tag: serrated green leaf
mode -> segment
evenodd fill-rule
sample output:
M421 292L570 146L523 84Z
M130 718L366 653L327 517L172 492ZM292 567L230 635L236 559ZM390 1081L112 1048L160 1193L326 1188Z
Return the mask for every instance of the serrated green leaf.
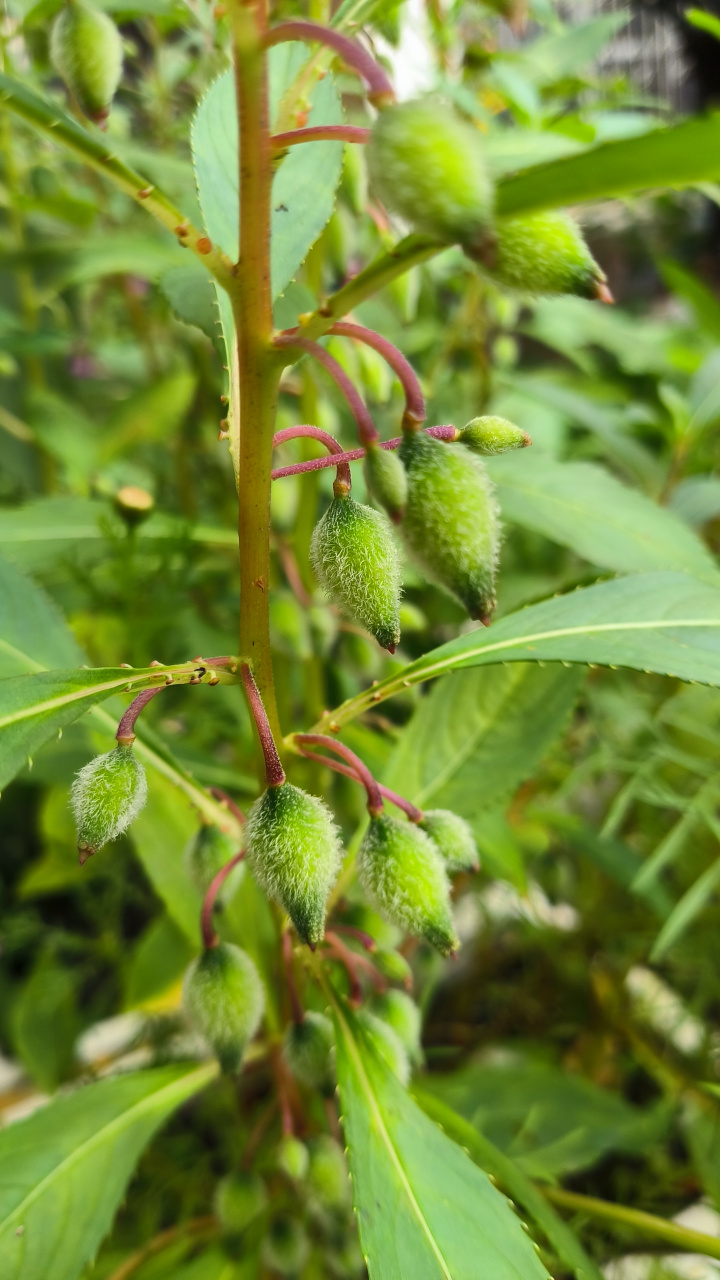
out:
M415 684L459 668L520 661L577 663L608 666L622 666L711 685L720 685L720 590L680 573L648 573L608 581L536 604L502 619L488 630L482 627L461 635L324 715L320 725L343 723L403 689L407 683Z
M510 521L539 532L574 551L588 562L620 572L643 572L658 569L672 569L720 582L720 574L713 556L681 519L643 494L624 485L598 465L581 462L558 462L543 455L533 457L532 451L490 459L489 471L496 483L503 516Z
M379 1056L352 1013L334 999L338 1083L361 1243L371 1280L397 1280L401 1276L413 1276L420 1280L477 1280L479 1259L484 1273L494 1280L540 1280L548 1277L517 1217L481 1170L423 1114Z
M0 1275L9 1280L75 1280L108 1231L140 1154L162 1123L179 1106L210 1082L218 1072L214 1064L198 1067L170 1066L93 1083L47 1106L29 1118L11 1125L0 1132Z

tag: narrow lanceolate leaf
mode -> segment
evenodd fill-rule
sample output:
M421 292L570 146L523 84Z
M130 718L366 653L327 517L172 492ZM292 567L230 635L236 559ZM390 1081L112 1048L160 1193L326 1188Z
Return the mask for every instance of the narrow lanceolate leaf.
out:
M171 676L171 683L188 683L197 672L205 683L217 676L222 680L233 682L235 677L224 671L209 671L197 661L170 667L137 669L108 668L55 671L41 670L29 675L20 675L0 681L0 787L10 780L43 743L90 708L118 692L136 693L143 689L165 684Z
M107 1234L139 1157L152 1136L173 1111L212 1080L218 1071L214 1064L189 1069L185 1066L164 1067L93 1083L54 1102L27 1119L9 1126L0 1133L0 1276L8 1280L75 1280Z
M595 585L527 608L506 617L489 629L478 628L430 652L389 678L327 713L320 723L324 731L347 722L410 684L418 683L458 668L519 661L560 662L627 667L711 685L720 685L720 589L682 574L658 572L632 576Z
M494 1280L547 1280L547 1275L519 1221L504 1198L469 1157L423 1114L376 1052L351 1012L334 1000L338 1083L362 1248L371 1280L394 1280L406 1276L424 1280L476 1280L480 1273Z
M449 1136L467 1151L471 1159L498 1182L501 1187L531 1218L542 1231L560 1260L571 1269L578 1280L602 1280L602 1274L596 1264L585 1251L580 1241L539 1191L516 1164L497 1148L472 1125L441 1101L426 1093L413 1088L413 1093L423 1110L442 1127Z
M676 570L720 582L720 576L714 558L696 535L678 515L618 481L600 466L582 462L559 462L527 451L489 459L488 468L497 486L503 518L538 532L571 549L588 562L620 572L644 572L659 569Z
M534 166L500 182L497 191L497 210L502 215L513 215L553 207L559 207L656 188L682 187L720 178L720 113L716 112L672 127L658 129L640 137L593 147L581 154Z

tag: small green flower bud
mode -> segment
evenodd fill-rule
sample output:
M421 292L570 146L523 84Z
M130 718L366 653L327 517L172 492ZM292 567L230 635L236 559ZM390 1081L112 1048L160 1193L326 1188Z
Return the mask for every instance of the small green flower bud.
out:
M275 1219L263 1244L262 1254L266 1266L284 1276L295 1276L304 1267L309 1251L309 1241L304 1228L298 1220L284 1215Z
M490 415L474 418L461 429L459 441L474 452L486 456L493 456L507 451L525 447L532 443L528 434L511 422L499 416Z
M401 460L394 451L383 449L375 444L366 447L364 469L367 486L372 496L387 512L394 523L399 523L403 516L407 498L407 478Z
M115 839L126 830L144 806L147 798L147 782L143 766L134 754L132 747L119 745L110 752L97 756L82 768L75 777L71 792L71 804L77 827L77 845L81 865L104 844Z
M184 863L188 876L200 894L205 895L215 875L238 853L238 842L213 824L203 824L191 838L186 847L184 854ZM229 901L238 885L243 873L242 865L238 864L229 875L222 887L220 897L222 901Z
M306 1176L309 1164L309 1153L305 1144L293 1135L286 1135L282 1140L278 1152L278 1166L286 1175L294 1181L302 1181Z
M351 1201L351 1189L346 1161L342 1148L330 1135L321 1135L313 1140L310 1146L310 1159L308 1175L308 1190L320 1207L335 1213L342 1213L349 1209Z
M301 939L313 947L324 937L325 904L339 871L342 855L337 829L327 806L319 799L286 782L276 787L269 787L250 809L246 826L247 857L260 884L288 912Z
M301 1023L291 1023L287 1028L284 1039L284 1055L294 1077L309 1088L318 1089L324 1094L329 1095L334 1091L335 1077L333 1056L334 1036L332 1024L328 1018L319 1013L308 1011Z
M328 595L347 617L355 621L372 633L381 646L393 652L400 638L399 615L401 577L401 559L386 517L381 513L354 501L348 494L335 498L315 528L311 543L311 559L318 579Z
M460 816L449 810L439 809L423 811L423 817L419 824L437 845L444 860L449 873L464 871L477 871L479 867L479 855L473 831L469 824Z
M377 194L388 209L401 215L417 229L451 243L460 243L472 249L480 249L492 215L493 189L486 162L482 140L478 131L437 100L424 99L391 106L381 112L374 126L366 154L371 180Z
M390 817L383 812L371 819L358 855L358 871L364 887L386 919L413 934L423 936L444 955L454 951L459 944L454 931L449 898L449 884L443 860L434 842L414 824Z
M58 16L53 26L50 41L50 54L52 62L75 97L84 114L101 125L106 119L121 76L123 55L121 37L115 25L108 15L79 0L69 0Z
M410 996L401 991L391 989L383 993L374 995L370 1005L370 1011L389 1026L394 1031L401 1043L412 1066L421 1065L423 1058L421 1039L422 1022L420 1010Z
M413 984L413 971L407 959L397 951L393 950L377 949L372 956L372 962L382 975L393 982L400 982L409 990Z
M426 576L455 595L473 617L486 622L495 607L495 577L499 555L500 529L494 488L481 459L456 444L440 442L420 431L405 434L400 451L408 472L408 502L402 528L404 539L416 562Z
M234 945L222 943L204 951L188 968L183 985L183 1003L190 1020L210 1044L223 1070L228 1073L239 1073L246 1046L256 1033L264 1011L265 995L261 980L255 965L247 953Z
M566 213L554 211L515 218L502 219L497 225L494 244L481 250L478 258L490 278L499 285L525 294L542 295L574 294L586 298L611 297L607 292L604 273L592 256L579 227Z
M379 1055L404 1086L408 1084L411 1072L410 1062L406 1050L395 1030L387 1023L366 1009L361 1009L358 1013L358 1018Z
M234 1172L222 1179L217 1186L215 1196L215 1211L225 1232L234 1235L242 1234L250 1224L257 1219L267 1206L268 1198L265 1184L258 1175L248 1172Z

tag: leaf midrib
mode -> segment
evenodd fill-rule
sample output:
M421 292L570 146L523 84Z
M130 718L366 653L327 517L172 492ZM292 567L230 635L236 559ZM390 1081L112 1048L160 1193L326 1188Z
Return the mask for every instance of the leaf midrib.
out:
M112 681L85 686L68 694L62 695L36 703L0 717L0 729L63 707L77 701L90 698L96 693L101 693L106 690L122 689L129 684L141 683L153 677L146 672L132 676L126 676Z
M333 1003L337 1017L343 1029L346 1047L352 1058L372 1115L376 1122L379 1132L400 1180L402 1187L424 1233L446 1280L453 1280L452 1275L427 1221L415 1196L388 1130L366 1073L355 1042L343 1017L341 1008L333 995Z
M92 1134L88 1140L76 1148L36 1185L20 1204L0 1224L0 1238L19 1216L23 1215L45 1188L58 1177L70 1171L77 1162L114 1133L122 1130L126 1123L139 1119L146 1112L151 1112L159 1102L176 1092L183 1093L190 1082L199 1078L198 1089L204 1083L203 1076L209 1082L218 1072L217 1064L213 1063L204 1066L184 1076L161 1089L147 1096L128 1110L123 1112L107 1125Z

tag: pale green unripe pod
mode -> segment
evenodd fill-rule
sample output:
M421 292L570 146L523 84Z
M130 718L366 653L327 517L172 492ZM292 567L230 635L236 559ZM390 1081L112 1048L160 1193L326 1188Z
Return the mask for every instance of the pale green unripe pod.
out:
M348 494L336 497L314 529L311 544L311 558L317 578L331 599L345 615L371 632L381 646L393 652L400 638L399 613L401 581L401 558L385 514L354 501Z
M77 845L81 865L107 842L115 839L126 830L144 806L147 798L147 782L144 769L130 746L119 745L110 752L97 756L82 768L75 777L71 791L71 804L77 828Z
M292 1074L300 1083L329 1095L334 1091L335 1077L333 1056L334 1044L333 1026L328 1018L319 1013L307 1011L301 1023L291 1023L287 1029L284 1038L284 1054Z
M243 1233L250 1224L257 1219L267 1206L268 1200L267 1190L263 1181L258 1175L248 1172L234 1172L222 1179L218 1184L215 1195L215 1210L222 1227L228 1234L237 1235Z
M378 444L366 446L364 465L366 482L371 495L387 512L394 523L399 523L404 513L407 499L407 478L401 460L394 451L382 449Z
M204 896L216 874L238 853L238 841L213 824L204 823L188 842L184 854L184 864L190 879L199 893ZM238 864L229 875L220 891L220 900L229 901L238 885L243 873L242 865Z
M463 818L451 811L442 809L423 811L423 817L419 824L435 843L444 859L448 872L477 871L479 867L479 855L473 831L469 824Z
M401 982L409 990L413 984L413 971L407 959L400 953L394 950L379 949L374 951L372 957L373 963L383 976L394 982Z
M527 446L532 443L528 434L507 419L492 414L471 419L460 432L459 441L472 451L483 456L492 456Z
M351 1189L346 1161L342 1148L330 1135L321 1135L313 1140L310 1146L310 1158L308 1176L308 1189L321 1208L340 1214L350 1208Z
M79 0L69 0L56 19L52 29L50 41L50 54L52 62L75 97L84 114L101 125L106 119L121 76L123 55L121 37L115 25L108 15Z
M371 180L376 192L388 209L401 215L415 228L450 243L459 243L476 251L483 244L492 215L493 190L480 133L437 100L425 99L391 106L381 112L374 126L366 154Z
M487 622L495 606L495 579L499 555L500 527L493 485L482 460L457 444L440 442L420 431L406 433L400 451L408 473L408 500L402 530L407 546L416 562L426 576L455 595L473 618Z
M263 1259L266 1265L283 1276L295 1276L302 1268L307 1260L309 1249L308 1237L301 1223L293 1218L283 1216L277 1218L272 1224L269 1232L263 1243Z
M398 1035L389 1024L366 1009L361 1009L358 1013L358 1018L379 1055L404 1086L408 1084L411 1072L409 1057Z
M490 278L499 285L524 294L543 295L573 294L586 298L601 298L612 301L605 284L605 275L593 257L577 224L565 213L553 211L516 218L502 219L496 226L494 243L482 251L478 258Z
M412 1065L417 1066L422 1063L423 1055L421 1043L422 1019L420 1009L408 994L402 991L391 989L385 992L374 995L370 1005L370 1011L389 1026L394 1031L401 1043Z
M234 945L223 943L205 950L188 968L183 985L183 1003L189 1019L211 1046L223 1070L228 1073L239 1073L245 1048L257 1031L264 1011L265 993L257 968L248 954Z
M246 825L247 857L259 883L287 911L301 939L313 947L323 939L326 901L339 872L342 855L338 832L329 809L321 800L286 782L276 787L269 787L250 809Z
M384 812L371 818L358 855L358 871L363 885L383 916L390 922L415 935L423 936L444 955L456 950L459 944L454 929L450 906L449 883L442 857L433 841L417 825L390 817Z
M309 1164L309 1153L305 1144L293 1135L286 1135L282 1140L278 1152L278 1165L283 1172L294 1181L302 1181L306 1176Z

